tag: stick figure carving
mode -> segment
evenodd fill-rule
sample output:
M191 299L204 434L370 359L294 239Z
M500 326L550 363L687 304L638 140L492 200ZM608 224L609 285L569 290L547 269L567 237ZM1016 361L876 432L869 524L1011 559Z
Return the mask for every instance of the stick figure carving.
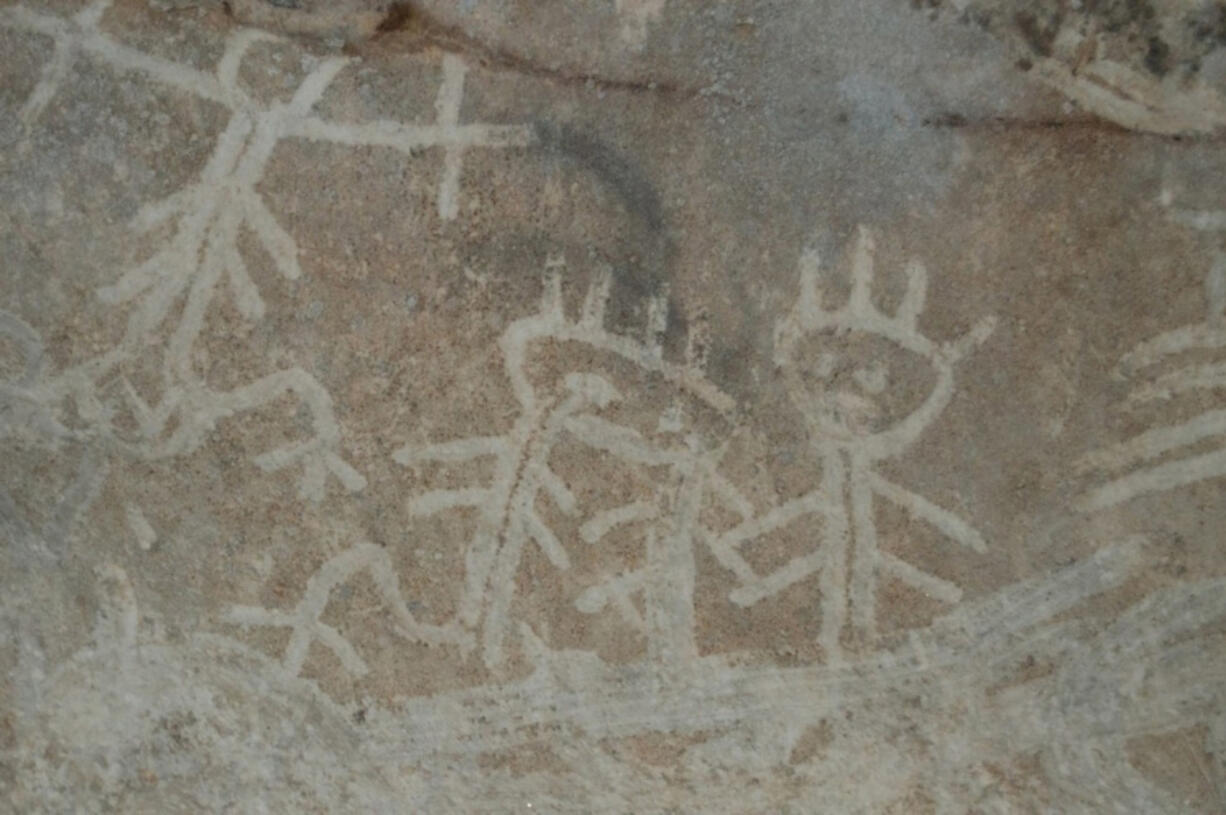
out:
M311 372L299 367L281 369L230 391L217 391L199 369L200 340L222 284L227 286L236 309L248 320L260 320L267 308L240 249L240 235L249 233L285 279L301 278L298 243L268 207L259 189L266 168L282 141L299 140L343 146L392 149L411 156L429 148L443 148L444 166L436 198L439 219L456 219L464 154L477 148L499 149L529 145L535 137L527 126L460 122L467 65L457 55L443 55L434 123L420 124L392 120L334 121L315 110L342 71L356 62L349 57L329 57L304 63L311 66L288 102L265 102L247 92L239 76L256 43L278 41L271 33L238 28L226 36L223 53L212 71L145 53L107 34L105 20L115 0L92 0L71 19L10 5L0 9L0 27L51 41L51 55L19 115L29 145L33 129L68 79L73 64L85 59L121 74L137 74L191 97L215 103L228 110L228 120L196 180L167 197L142 206L132 226L139 233L171 226L171 236L147 258L96 292L104 303L127 309L127 327L120 342L97 356L23 387L23 410L43 423L54 423L68 400L96 436L118 439L123 418L138 428L127 448L150 459L186 455L202 446L221 420L263 407L288 394L297 398L311 415L311 436L257 455L254 463L266 473L300 466L299 496L308 501L324 500L329 477L350 493L365 489L366 479L341 456L342 434L329 393ZM126 364L146 356L156 332L167 332L159 386L153 396L134 387Z
M408 507L414 516L426 517L468 506L479 511L480 523L466 550L466 582L459 608L459 622L467 628L481 627L483 660L492 668L505 662L504 642L512 628L511 605L516 588L515 577L526 547L536 544L560 572L571 568L567 547L536 510L538 497L547 496L564 515L580 516L582 508L572 489L550 467L553 446L567 436L598 452L638 465L673 468L679 493L691 488L697 471L688 449L658 449L635 430L600 417L598 411L625 398L601 373L577 369L561 376L561 389L552 396L538 390L527 374L527 355L538 344L572 342L618 357L644 371L657 374L670 385L723 414L732 411L733 401L704 377L701 360L688 351L683 365L665 359L662 343L667 302L663 294L650 300L644 338L611 331L604 324L613 282L610 269L599 271L590 286L577 320L566 313L562 295L562 258L547 260L541 310L509 325L499 342L511 388L520 407L520 416L509 431L497 436L467 437L428 445L407 444L393 455L398 463L411 467L426 462L460 462L486 459L494 461L494 477L490 486L430 491L415 496ZM595 613L611 600L626 614L629 593L645 590L654 598L670 594L666 609L652 608L647 625L662 652L692 652L692 608L688 605L693 573L688 524L669 517L650 546L652 563L667 562L650 579L641 574L587 596L580 608ZM657 507L642 506L637 502L589 520L584 536L592 544L616 524L656 516Z
M907 265L907 291L893 316L882 312L871 302L875 246L871 230L860 228L851 255L851 293L846 305L836 310L825 309L818 283L820 260L813 250L803 254L799 264L800 294L792 310L776 325L775 356L790 399L806 420L813 452L822 464L822 483L812 492L738 525L712 542L725 565L733 565L742 583L730 596L737 605L749 606L815 573L819 573L822 619L819 640L831 660L840 658L842 631L848 622L856 639L870 644L875 637L877 584L884 578L893 578L949 604L962 598L959 587L878 548L874 509L876 499L883 498L938 529L946 538L979 553L987 547L980 534L959 517L877 473L875 463L901 454L939 417L953 394L955 365L989 336L996 321L985 317L960 339L937 344L919 332L917 321L924 306L927 272L918 261ZM810 514L822 517L822 534L818 547L767 575L757 575L735 551L736 547ZM913 367L916 361L929 369L931 387L924 401L908 410L886 409L892 363ZM858 346L874 352L859 368L836 355L836 351L850 352ZM829 338L829 350L811 360L805 352L814 339Z

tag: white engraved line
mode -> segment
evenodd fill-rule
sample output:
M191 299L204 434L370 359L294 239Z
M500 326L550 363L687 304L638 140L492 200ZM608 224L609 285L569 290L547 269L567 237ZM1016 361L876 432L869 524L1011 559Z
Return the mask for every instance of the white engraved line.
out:
M824 540L822 548L823 562L820 568L819 580L821 621L818 641L832 664L843 660L840 637L846 618L845 574L851 533L846 512L830 512L826 518ZM847 478L845 465L841 453L833 452L824 455L823 493L836 501L842 501Z
M476 147L500 148L528 146L535 140L532 129L521 125L472 124L444 127L437 124L408 124L387 120L382 120L366 123L348 123L330 122L313 116L287 117L284 126L284 135L351 146L372 146L392 148L410 154L426 148L440 146L458 149Z
M1199 323L1175 329L1138 344L1136 348L1121 358L1120 367L1126 372L1135 371L1158 363L1166 357L1193 350L1212 350L1226 346L1226 328L1208 323Z
M583 343L599 350L609 351L639 365L649 371L657 372L671 383L693 394L722 414L730 414L736 406L731 397L717 389L696 371L661 359L653 352L645 352L643 346L632 338L606 332L591 330L587 325L569 323L560 318L536 317L515 323L504 338L504 350L519 347L517 357L522 360L522 347L532 340L547 337L558 342L574 341Z
M747 520L718 537L721 543L728 546L739 547L749 540L763 536L775 530L786 526L795 520L809 514L826 514L826 500L822 493L816 491L787 502L759 516Z
M255 195L254 188L277 141L277 123L285 112L303 112L312 105L345 62L334 60L323 62L304 82L290 105L260 113L235 112L220 138L197 184L143 211L136 221L146 227L179 215L178 232L171 245L99 292L105 301L122 302L154 287L130 315L128 329L119 347L65 374L46 394L54 399L56 391L81 392L140 347L147 333L160 324L183 289L188 288L187 304L168 344L165 366L166 390L162 404L154 411L132 393L128 394L143 430L152 438L176 409L186 403L184 390L192 392L199 421L166 445L154 447L154 455L183 451L177 445L194 437L199 444L199 425L209 426L216 417L230 414L230 403L242 400L243 393L232 399L203 388L192 372L190 352L197 339L217 280L227 269L238 309L247 316L258 317L264 308L236 249L239 226L246 221L287 277L297 277L296 246ZM323 479L327 471L335 472L348 489L361 489L365 480L331 452L308 456L310 445L298 447L306 465L299 492L314 501L323 498ZM262 35L243 31L230 38L218 69L229 102L239 104L247 101L237 86L223 83L234 80L244 51ZM312 404L316 425L332 444L339 437L326 395ZM256 463L275 470L294 457L287 449L266 455ZM295 389L310 392L313 380ZM298 371L289 376L299 379L310 376ZM92 413L101 415L100 406L91 405ZM265 385L282 381L273 377Z
M987 552L987 544L978 532L959 517L912 492L887 481L875 472L870 472L867 477L873 491L912 513L915 517L925 520L950 539L979 553Z
M1152 429L1111 447L1085 455L1075 465L1082 472L1098 469L1113 469L1155 458L1176 449L1193 445L1205 439L1226 435L1226 410L1211 410L1178 425Z
M495 498L495 490L490 488L470 488L468 489L454 489L430 491L414 497L408 504L410 514L416 516L428 516L452 509L470 507L485 507Z
M750 519L754 514L753 504L739 492L729 480L717 472L709 470L707 474L708 484L712 493L722 499L727 507L737 514L744 521Z
M705 529L700 529L695 532L708 548L721 566L734 573L741 584L756 583L760 578L739 553L718 536Z
M597 614L611 601L628 624L640 633L647 634L647 626L629 596L642 589L645 581L645 576L642 569L616 577L601 584L590 588L581 593L575 602L576 608L586 614Z
M878 553L879 567L888 574L911 586L948 604L958 603L962 596L962 590L953 583L921 570L911 564L888 553Z
M1208 308L1207 321L1172 330L1141 343L1122 358L1118 369L1126 376L1185 351L1214 349L1226 346L1226 253L1216 250L1205 279L1205 297ZM1204 440L1226 435L1226 410L1210 410L1178 424L1149 430L1114 446L1085 455L1076 464L1082 472L1150 462L1171 451L1194 446ZM1075 503L1083 511L1096 511L1150 492L1165 491L1226 474L1226 449L1142 468L1093 489ZM1211 389L1226 386L1226 364L1188 365L1137 387L1127 398L1126 405L1171 397L1186 390ZM1196 229L1219 230L1226 228L1223 212L1174 211L1171 219Z
M600 512L583 524L580 529L580 536L585 542L592 544L596 543L615 528L622 525L657 517L658 511L654 504L644 501L637 501Z
M141 344L145 335L159 324L186 286L190 291L182 322L175 331L168 360L175 377L194 381L188 354L198 334L218 276L226 273L239 311L252 319L261 316L264 306L237 250L237 231L242 223L251 226L286 278L298 277L297 248L292 238L279 226L253 190L278 139L293 134L296 122L307 120L322 127L329 125L309 115L312 107L347 60L324 60L303 82L290 103L259 111L238 85L239 64L250 45L268 35L243 29L230 37L214 76L146 55L115 43L96 29L110 1L102 0L78 16L74 24L20 9L0 13L0 24L44 33L56 40L57 55L27 111L33 113L47 102L72 50L84 50L119 68L138 71L231 108L233 117L196 186L144 210L138 221L147 226L178 215L178 235L167 248L101 292L105 300L126 301L161 280L130 315L128 331L120 346L62 376L59 383L44 392L49 399L68 393L78 396L92 420L105 417L105 410L89 392L93 378L103 376ZM532 134L525 128L498 129L460 128L455 124L462 88L463 63L450 54L445 60L437 140L484 142L530 143ZM152 410L132 392L129 397L143 430L155 431L184 399L170 378L163 403ZM304 475L301 493L322 497L318 467ZM362 142L361 133L349 133L343 140ZM228 213L235 209L243 214L240 219ZM187 283L195 267L197 280Z
M1078 502L1079 509L1088 512L1103 509L1123 502L1137 496L1152 492L1166 491L1198 482L1226 475L1226 449L1224 449L1152 467L1112 481L1092 491Z
M320 620L334 588L363 570L369 573L378 591L397 623L396 632L406 639L432 644L452 643L467 646L467 639L449 628L419 624L408 610L400 591L391 560L383 548L371 543L360 543L323 564L308 581L302 597L292 613L258 607L235 606L224 615L225 621L245 626L265 626L290 627L294 630L282 661L287 675L295 676L301 671L312 641L318 639L335 653L347 670L359 677L365 675L369 670L366 664L338 631Z
M652 306L655 319L645 342L604 331L602 324L611 279L606 269L598 271L590 284L577 323L567 320L562 298L561 277L562 259L550 257L546 263L539 313L512 323L498 340L507 376L521 414L506 437L482 440L461 440L421 451L408 444L393 456L401 464L412 465L432 458L462 460L487 454L496 457L496 474L481 509L482 519L466 553L466 584L458 610L461 621L470 628L484 617L484 659L492 667L502 662L502 641L510 625L510 606L522 547L527 540L536 541L556 568L567 568L570 562L560 542L537 515L534 504L539 491L548 493L562 512L577 512L576 499L566 484L548 468L547 455L561 432L569 433L584 444L631 462L672 466L680 477L679 494L693 495L694 484L702 484L707 476L686 463L693 455L684 451L660 451L635 431L581 410L589 407L602 408L621 398L614 387L598 375L571 373L563 381L571 396L553 410L539 403L535 387L526 374L527 348L536 341L577 342L601 350L608 350L649 371L656 371L725 415L733 406L731 399L707 382L701 371L665 362L659 348L660 314L668 314L659 303ZM674 557L694 530L698 501L679 498L671 533L658 549L657 557ZM649 640L673 640L684 616L669 597L669 608L651 625L663 635ZM419 511L433 511L460 500L458 491L439 491L420 498L411 505ZM622 615L634 619L631 605L622 607ZM588 526L588 536L605 533ZM467 493L475 505L480 493ZM652 591L664 593L658 583ZM594 593L584 602L596 602Z
M850 504L854 554L848 590L853 627L867 636L869 642L876 641L876 600L877 582L880 560L874 516L873 493L869 477L869 464L863 457L851 453L848 474L848 500Z
M301 615L269 610L259 607L237 606L228 611L225 621L245 626L289 627L295 629L283 658L282 666L288 675L295 676L302 670L312 639L318 639L334 652L344 667L353 674L360 677L368 673L369 669L353 647L335 628L318 620L304 620Z
M568 380L571 392L545 418L538 436L526 445L522 471L505 507L501 528L503 534L489 578L486 620L483 636L484 657L488 666L502 663L502 643L511 624L510 609L515 589L515 575L519 567L524 543L530 539L536 542L555 567L561 570L569 568L569 557L560 542L538 516L535 506L536 498L542 487L540 473L548 468L547 459L558 436L573 413L587 406L594 398L603 402L603 394L593 389L589 378L575 378L573 374Z
M822 569L826 556L824 550L820 547L805 555L794 559L784 567L765 576L757 577L751 581L747 581L729 594L730 600L739 606L747 607L777 593Z
M19 113L19 118L28 126L36 121L53 98L66 78L74 60L75 53L67 38L56 36L53 55L43 67L40 78Z
M56 44L51 62L56 65L49 76L45 71L37 87L41 102L36 109L31 108L27 120L28 124L41 112L50 98L58 89L77 50L88 53L117 68L152 75L160 81L212 101L227 104L233 98L214 77L181 64L154 57L116 42L98 29L102 14L111 4L110 0L101 0L85 10L71 23L56 17L32 12L19 6L13 6L0 11L0 25L52 37Z
M393 459L401 465L408 466L420 461L451 462L462 462L486 456L503 456L510 452L509 446L502 437L472 437L446 442L433 444L418 448L411 445L406 445L398 449L393 455Z
M440 86L436 103L436 122L443 131L453 132L458 124L466 66L459 58L451 54L445 54L443 61L444 79ZM438 188L437 207L440 218L450 220L458 216L458 194L463 152L461 146L447 146L445 151L443 176Z
M1175 394L1191 390L1206 390L1226 387L1226 363L1217 363L1190 366L1161 376L1152 382L1141 386L1127 396L1127 403L1134 404L1150 401L1170 399Z
M891 431L892 447L909 445L932 423L947 404L953 393L953 366L986 340L994 332L995 317L982 318L963 336L938 346L916 330L914 309L925 299L927 272L921 264L911 263L907 268L908 290L896 315L886 316L872 304L870 293L875 242L871 230L861 225L851 251L852 295L842 308L832 311L824 308L818 281L820 271L817 253L810 251L803 254L800 263L800 294L793 308L777 325L775 335L777 365L790 366L796 343L805 333L827 329L860 331L881 336L921 356L928 357L937 370L938 380L926 402ZM866 438L857 442L863 453L874 459L890 455L884 439ZM799 399L803 396L790 386L794 398Z
M694 548L708 467L700 459L673 468L668 491L672 495L673 512L663 518L662 529L649 528L646 543L646 581L644 587L649 658L658 664L684 665L699 655L694 639L695 617L693 598L696 575Z
M148 551L157 540L157 534L137 504L129 503L125 507L125 515L129 528L132 532L141 550Z
M676 463L677 457L675 453L659 450L647 444L638 432L596 416L588 415L569 416L565 422L566 429L588 446L612 453L628 461L654 466Z

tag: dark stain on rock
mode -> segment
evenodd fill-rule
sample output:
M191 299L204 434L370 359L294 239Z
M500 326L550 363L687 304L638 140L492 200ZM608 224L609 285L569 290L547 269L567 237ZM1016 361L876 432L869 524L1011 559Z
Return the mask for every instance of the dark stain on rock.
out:
M678 359L682 358L690 341L689 332L691 328L690 323L683 311L675 303L670 300L662 343L665 355L669 358Z
M1188 21L1188 26L1194 39L1211 47L1226 46L1226 2L1218 2L1205 6Z
M623 264L615 265L610 317L616 324L625 325L633 321L633 316L642 310L648 299L659 294L667 280L674 251L673 243L667 232L662 205L655 187L639 167L606 143L566 125L537 122L536 133L539 143L549 156L573 163L591 173L620 201L634 228L629 238L632 242L630 255Z
M1083 7L1086 14L1099 20L1105 31L1115 33L1130 27L1135 27L1147 32L1156 20L1155 10L1150 0L1085 0Z
M1189 77L1199 72L1204 57L1226 45L1226 0L1190 4L1192 8L1170 8L1150 0L1083 0L1079 4L1067 0L971 0L957 13L962 22L975 25L1005 41L1015 41L1036 57L1063 58L1055 52L1055 44L1062 31L1072 31L1108 46L1114 55L1112 59L1126 63L1136 70L1162 77L1174 71ZM912 8L944 12L948 4L929 6L925 0L912 0ZM1021 71L1033 69L1033 61L1024 55L1016 64Z
M1047 57L1052 55L1052 46L1062 21L1062 15L1057 14L1054 19L1041 22L1035 14L1029 11L1018 11L1014 17L1014 24L1031 50L1038 55Z
M381 34L396 31L411 30L419 24L420 18L413 6L407 2L393 2L388 7L382 20L376 27L376 33Z
M547 65L527 57L500 41L484 41L456 24L450 23L418 5L403 0L389 4L383 11L383 17L375 27L370 40L383 48L405 53L412 53L430 48L457 54L489 70L512 72L556 83L604 91L619 91L695 100L714 99L745 104L741 100L724 93L702 88L684 86L667 79L641 76L619 77L603 76L574 67ZM363 56L364 49L359 43L348 43L349 52L355 56Z
M1153 75L1162 76L1169 72L1171 65L1171 49L1161 38L1154 36L1149 39L1148 48L1144 61L1146 67Z
M539 123L536 130L541 143L556 152L566 154L591 171L624 202L629 213L636 217L648 231L654 234L662 231L664 227L663 211L656 191L648 179L638 168L608 145L593 137L563 125Z
M968 123L968 119L965 115L955 112L943 112L936 115L923 119L920 123L926 127L951 128L959 128L966 127Z

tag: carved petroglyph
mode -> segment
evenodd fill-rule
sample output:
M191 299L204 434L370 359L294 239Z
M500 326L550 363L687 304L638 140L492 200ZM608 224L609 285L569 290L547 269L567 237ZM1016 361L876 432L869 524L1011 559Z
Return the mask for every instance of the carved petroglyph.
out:
M460 614L464 626L483 624L486 662L500 663L516 569L525 542L534 540L557 569L568 569L567 544L546 527L536 508L537 495L545 492L565 515L580 514L572 493L548 467L549 450L563 434L632 465L668 468L668 478L652 495L595 512L584 520L578 536L590 546L621 526L634 526L647 553L641 568L615 574L585 590L575 601L579 610L593 615L611 609L646 637L651 658L658 663L683 662L696 654L693 630L694 545L704 545L739 582L729 598L740 606L751 606L814 574L819 574L823 626L820 640L832 659L840 658L843 629L848 625L867 643L874 637L876 583L888 576L949 604L961 599L960 588L876 547L872 502L878 498L890 501L972 551L984 551L983 537L959 517L874 472L872 463L904 451L941 412L953 392L953 366L991 333L992 320L984 320L960 340L937 345L919 333L915 325L922 308L927 273L917 263L908 267L908 293L893 317L880 313L870 303L872 235L862 229L853 256L853 293L847 307L832 313L821 308L816 287L817 262L811 255L802 260L801 302L779 326L777 353L793 397L812 425L814 449L823 464L823 483L806 495L761 513L719 470L720 454L692 435L673 443L650 442L636 430L614 424L594 413L623 398L604 377L571 373L565 380L566 394L553 402L543 401L525 375L525 351L531 342L571 340L613 352L665 377L724 413L733 406L702 377L701 342L691 343L686 362L678 367L664 359L657 341L663 307L648 310L646 343L608 332L602 327L609 279L600 276L590 289L578 321L564 316L558 275L548 275L541 313L511 325L501 340L506 369L522 413L516 425L506 436L466 439L397 451L396 460L403 464L494 459L494 477L490 487L441 490L414 497L409 509L416 515L428 515L462 507L477 509L481 520L467 553L467 582ZM841 338L856 333L880 337L925 360L935 371L936 385L922 405L887 428L868 430L861 423L848 394L807 391L795 348L805 336L826 330ZM774 572L758 575L739 549L772 532L806 517L818 520L822 543ZM740 519L728 530L708 530L699 520L700 508L710 499ZM872 394L888 387L885 370L857 371L856 383ZM670 412L658 425L671 433L682 430Z
M20 397L42 408L25 412L53 427L59 404L70 397L97 435L111 436L115 409L98 398L104 382L118 373L124 410L131 413L140 429L140 453L154 457L181 455L198 448L219 420L267 404L287 392L299 398L312 415L312 438L258 455L255 463L268 472L301 465L300 496L316 502L324 497L327 476L334 475L349 492L363 489L366 480L339 456L340 434L329 394L309 372L298 368L279 371L228 393L211 389L193 368L194 350L218 284L224 277L237 310L247 319L260 320L266 307L238 248L240 231L252 232L284 278L301 277L297 244L266 206L256 188L279 141L289 138L391 148L409 154L431 147L444 148L444 170L438 193L438 213L444 219L456 217L463 151L476 147L497 148L529 144L533 135L525 126L459 125L466 65L455 55L445 56L434 125L405 125L391 120L352 124L327 121L313 114L313 108L350 60L341 57L318 60L287 103L261 104L248 95L238 81L239 69L251 45L271 35L244 29L231 34L213 75L145 54L109 38L100 26L111 0L96 0L69 21L14 6L0 11L0 25L52 38L55 50L21 115L31 127L60 86L73 60L84 54L119 71L134 71L190 94L225 106L231 115L196 183L142 209L132 225L140 232L173 222L174 234L167 245L97 294L107 304L130 304L126 334L112 350L37 384L25 382ZM123 363L145 352L146 339L166 323L179 300L184 301L164 353L161 401L148 405L122 374ZM23 332L10 320L0 327L23 343Z
M1007 45L1030 76L1063 94L1068 100L1092 114L1125 128L1166 135L1213 135L1226 126L1226 106L1213 65L1221 54L1221 7L1213 3L1085 2L1065 4L1037 4L1024 0L956 0L942 7L953 10L961 19L983 27Z
M523 417L508 439L469 439L413 450L402 449L395 454L398 462L462 460L488 456L496 460L494 484L487 488L436 491L415 497L409 506L411 514L423 516L468 505L481 511L481 523L466 557L467 583L460 614L464 624L471 626L481 617L486 617L483 645L486 662L496 664L502 660L502 643L510 623L509 610L514 590L514 579L525 544L530 541L537 545L557 569L569 568L569 558L561 542L541 518L535 506L540 493L548 494L562 512L573 515L577 510L575 497L567 485L549 468L548 459L570 415L590 407L602 407L619 396L610 384L596 376L572 374L566 381L568 393L555 403L540 405Z
M1218 445L1226 435L1226 408L1211 408L1184 421L1147 430L1116 445L1085 455L1077 465L1085 473L1113 473L1130 470L1090 489L1079 501L1080 508L1090 512L1114 506L1145 494L1166 491L1226 475L1226 448L1203 451L1205 444ZM1207 312L1205 320L1168 331L1138 344L1119 361L1118 374L1131 380L1156 372L1151 379L1139 381L1126 398L1124 408L1131 409L1166 403L1185 395L1205 394L1213 395L1226 389L1226 362L1203 362L1203 355L1226 349L1226 253L1219 247L1213 251L1204 284ZM1214 232L1226 231L1226 212L1175 209L1171 213L1172 220L1198 230Z
M661 340L666 303L661 295L649 305L644 339L610 332L603 325L612 282L609 271L597 272L576 320L566 315L561 294L561 260L548 261L540 312L511 324L499 340L504 366L521 414L509 432L501 436L468 438L424 446L404 446L393 458L407 467L426 462L460 462L486 458L494 460L494 474L490 486L429 492L412 498L410 512L424 517L463 506L477 509L480 521L466 552L466 580L458 617L464 627L482 626L483 655L488 665L499 665L504 657L503 642L511 627L510 610L518 568L525 544L533 542L559 571L570 567L567 545L543 521L536 507L539 495L547 495L560 512L573 516L580 512L574 493L549 467L550 452L564 435L636 465L672 467L675 472L674 488L586 519L580 537L591 545L615 527L635 520L666 519L650 537L647 574L623 575L579 598L580 609L595 613L611 601L635 627L659 634L648 638L661 655L682 656L692 652L692 556L686 543L696 511L689 479L691 452L686 446L660 450L638 432L593 414L624 398L607 379L596 373L572 372L563 376L561 395L547 398L539 394L525 371L530 347L543 342L574 342L615 355L664 378L676 388L725 413L734 408L731 399L706 380L694 351L680 364L665 360ZM640 589L669 607L663 610L649 599L646 620L633 606L627 595ZM661 504L671 503L683 519L675 522Z
M127 524L139 547L143 551L149 551L157 541L158 536L156 531L139 506L133 503L128 503L125 508L125 517Z
M920 334L915 324L923 308L926 273L918 263L908 267L908 292L893 317L871 306L873 236L862 229L853 254L853 290L850 302L838 312L822 309L816 287L817 261L811 254L802 260L801 299L777 331L777 357L793 398L808 420L824 475L820 486L801 497L761 513L719 470L720 452L691 435L674 442L648 439L634 429L612 423L596 413L623 398L609 381L598 375L572 373L564 378L564 395L545 401L525 375L525 353L531 342L570 340L613 352L667 378L723 413L733 406L702 375L701 342L692 343L682 366L665 361L657 340L663 306L648 311L645 343L605 331L602 324L609 279L599 276L590 289L577 321L564 316L557 266L549 270L541 312L511 325L500 342L508 376L522 413L514 428L504 436L466 439L397 451L401 465L493 459L493 478L489 487L440 490L414 497L410 511L421 517L463 507L475 508L481 521L466 553L467 580L459 618L467 628L482 624L486 663L500 663L517 567L525 542L534 541L558 570L569 568L568 545L546 526L535 505L543 493L566 515L582 515L571 490L548 467L549 452L565 433L584 445L632 465L667 469L668 476L650 496L640 496L623 505L592 511L579 528L579 539L591 546L621 527L633 527L646 549L642 567L611 575L580 593L575 606L588 615L612 610L646 637L650 658L660 665L694 658L694 545L704 545L739 582L729 598L739 606L752 605L818 573L823 618L821 640L831 659L841 658L840 640L847 625L868 644L874 639L876 583L895 578L947 604L960 601L960 588L876 547L873 501L889 500L959 544L981 553L986 546L981 536L961 518L874 472L874 462L901 453L935 420L952 395L954 366L991 333L992 320L983 320L962 339L938 345ZM822 331L840 339L857 333L882 338L923 359L936 372L932 392L919 407L884 428L866 428L850 393L808 390L796 348L805 337ZM739 550L776 530L803 519L817 520L822 542L772 573L758 574ZM739 519L729 530L709 530L698 519L704 501L714 501ZM888 387L887 372L879 366L856 373L855 382L871 395ZM670 433L685 432L669 410L658 425Z
M690 436L683 445L664 449L643 447L640 437L593 426L600 420L590 420L576 435L586 443L628 462L651 466L668 465L668 478L654 493L652 502L637 501L596 515L580 530L586 542L596 543L620 524L647 521L643 529L645 556L643 566L590 587L575 600L579 610L595 614L611 603L627 622L647 638L648 658L659 665L684 664L696 658L694 598L696 574L693 547L704 540L704 530L698 520L704 497L714 491L735 494L733 487L717 472L720 451L705 453L696 437ZM641 596L647 614L641 616L633 602L636 595Z
M155 75L160 82L216 102L224 102L223 94L218 86L187 67L162 60L120 43L104 34L99 24L114 0L93 0L69 19L38 13L17 5L0 10L0 25L50 38L53 44L52 55L44 65L39 79L18 115L28 130L35 125L64 82L75 61L81 56L89 56L122 71L135 71Z
M946 603L955 603L962 597L959 587L878 548L874 511L875 499L886 499L939 530L948 539L978 553L987 547L978 532L959 517L876 473L874 463L901 454L933 423L952 397L955 365L989 336L995 321L986 317L962 338L938 345L919 332L917 322L924 306L928 272L916 261L907 266L907 291L893 316L886 316L871 303L875 246L871 230L860 228L850 258L852 288L848 302L840 310L826 310L819 285L820 264L816 252L805 252L800 261L800 295L790 313L777 325L775 358L784 376L790 397L808 422L813 450L823 466L822 483L814 491L757 516L741 512L742 522L722 535L708 537L708 544L722 564L735 573L741 585L730 596L735 603L749 606L815 573L819 574L822 617L820 643L832 659L840 658L843 627L849 624L857 637L871 644L875 636L877 583L884 578L894 578ZM849 383L835 379L837 345L867 338L885 339L893 350L920 358L936 378L926 399L906 415L882 421L873 398L890 386L882 358L852 372ZM736 550L749 542L796 520L811 516L822 529L816 549L765 575L757 574ZM812 361L800 359L800 346L819 334L831 340L831 349Z
M318 641L331 650L350 673L360 677L369 671L365 662L341 632L320 620L329 601L332 590L356 574L364 572L372 579L380 596L396 623L395 631L409 642L470 646L470 638L453 627L442 627L419 623L410 612L401 593L395 570L386 551L381 546L362 542L326 562L308 581L301 600L292 612L238 605L227 612L224 621L244 626L291 627L292 633L281 663L289 676L298 676L313 642Z
M851 233L845 266L803 253L796 290L774 273L740 274L776 259L810 219L829 218L831 235L863 216L847 192L810 183L833 162L850 185L881 184L878 162L838 161L848 140L869 143L898 124L869 104L866 127L777 81L818 71L835 83L863 68L865 38L906 39L883 0L864 9L713 11L692 28L664 2L599 2L575 21L610 42L557 54L566 75L535 62L557 38L531 2L463 3L422 36L417 5L359 0L387 29L369 43L284 40L240 27L218 4L7 0L0 17L19 77L0 98L27 153L1 173L0 244L9 261L0 331L0 808L18 812L341 811L382 812L1216 812L1226 807L1226 586L1215 558L1226 419L1226 253L1211 253L1226 214L1175 209L1156 237L1114 235L1149 212L1110 195L1138 187L1115 161L1214 163L1207 141L1142 140L1053 116L1014 139L1015 114L1060 104L963 61L938 94L895 64L880 83L928 106L923 128L962 143L950 195L915 205L896 223L966 267L937 278L866 229ZM1152 332L1100 309L1139 310L1154 269L1177 281L1195 238L1204 241L1205 312L1192 288L1143 319L1194 307ZM1128 428L1083 461L1085 494L1067 488L1071 445L1052 442L1024 394L1052 385L1071 402L1068 438ZM711 71L763 92L744 114L699 100L675 112L647 90ZM428 177L409 244L383 225L383 159ZM512 184L487 179L476 207L476 159L513 156L535 138L552 143ZM638 66L651 75L614 97L598 74L625 75L651 26L682 49ZM530 128L476 122L518 99L548 118ZM631 159L610 160L573 128L605 127ZM936 31L946 56L977 53L975 30ZM1096 349L1117 343L1122 359L1117 383L1103 383ZM1085 165L1074 190L1050 183L1071 151ZM564 245L570 265L547 260L540 301L532 258ZM142 208L132 202L152 177L181 179ZM826 45L816 63L775 46L814 38ZM1088 416L1119 383L1120 422ZM335 14L330 0L295 0L295 15ZM1112 292L1093 285L1100 264L1122 271ZM1152 540L1119 538L1140 510ZM90 163L46 164L84 143ZM327 223L339 233L309 240L302 223ZM277 314L300 294L309 320ZM1015 216L1016 206L1042 208L1037 226ZM823 191L786 212L760 208ZM314 176L337 183L299 197ZM177 151L183 129L202 151ZM92 259L128 257L109 271Z
M459 124L467 66L461 58L448 53L442 59L443 79L435 103L437 118L433 124L404 124L396 121L382 120L365 123L338 123L311 116L300 117L288 123L286 135L353 146L375 146L391 148L410 155L437 146L444 149L444 170L437 193L437 212L442 219L454 219L459 213L458 191L464 151L475 148L497 149L528 146L535 138L532 128L520 125L497 125L482 123Z
M458 192L462 165L462 149L456 136L463 91L463 85L466 67L463 61L453 55L449 54L444 57L443 64L444 77L436 100L437 124L454 141L446 147L443 177L439 185L437 203L438 213L441 218L454 220L459 210Z

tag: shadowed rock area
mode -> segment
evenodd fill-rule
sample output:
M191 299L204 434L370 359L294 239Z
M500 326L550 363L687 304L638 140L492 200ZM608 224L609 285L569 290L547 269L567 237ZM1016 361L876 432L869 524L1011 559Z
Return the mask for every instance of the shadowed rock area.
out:
M1226 810L1226 17L1217 0L843 0L701 3L678 0L0 0L0 810L27 813L349 812L366 813L1219 813Z

